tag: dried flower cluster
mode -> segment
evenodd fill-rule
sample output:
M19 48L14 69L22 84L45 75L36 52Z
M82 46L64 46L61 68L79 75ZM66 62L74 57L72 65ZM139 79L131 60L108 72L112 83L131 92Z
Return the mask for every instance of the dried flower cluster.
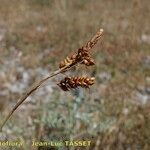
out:
M65 77L64 79L59 82L61 83L58 83L58 84L62 90L67 91L68 91L73 88L77 88L79 86L85 88L90 88L88 87L94 84L94 82L95 78L91 77L93 78L85 77Z
M92 39L84 46L78 49L78 51L70 56L67 56L64 60L60 62L59 67L60 69L66 66L70 66L69 67L78 63L81 64L83 64L87 66L91 66L95 64L94 61L94 60L91 56L90 51L93 47L98 41L102 35L103 31L103 29L100 29ZM93 79L95 78L81 77L66 77L58 83L59 86L62 90L67 91L72 88L78 88L76 87L80 86L84 88L89 88L90 85L94 84Z
M81 48L78 49L78 51L70 56L67 56L65 60L64 58L64 60L60 62L59 67L60 69L70 64L78 63L85 64L87 66L89 66L94 65L94 61L91 57L89 50L93 48L94 44L95 46L96 44L102 35L103 33L103 29L100 29L96 34L90 41L86 43L86 45Z

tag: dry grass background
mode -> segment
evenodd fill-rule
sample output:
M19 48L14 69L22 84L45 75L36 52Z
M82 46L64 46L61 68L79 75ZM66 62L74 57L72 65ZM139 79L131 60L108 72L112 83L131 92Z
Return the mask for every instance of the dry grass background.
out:
M150 81L150 24L149 20L150 16L150 4L149 0L139 1L141 0L116 0L112 1L100 0L90 1L92 0L25 0L10 0L0 0L0 91L0 123L17 100L33 82L40 79L57 68L60 61L64 59L68 53L72 52L82 45L100 28L104 28L105 34L102 40L93 50L93 54L97 65L89 71L80 71L79 74L89 74L86 72L91 72L90 76L96 76L96 84L89 90L76 89L71 92L63 92L55 85L56 79L52 80L29 98L14 115L5 127L4 132L0 134L0 139L8 138L9 139L22 139L26 143L22 150L33 149L30 145L32 139L44 140L59 139L91 139L93 144L88 149L97 150L101 149L108 150L150 150L150 144ZM36 148L40 150L45 148ZM71 150L76 148L67 148ZM88 69L84 67L84 70Z

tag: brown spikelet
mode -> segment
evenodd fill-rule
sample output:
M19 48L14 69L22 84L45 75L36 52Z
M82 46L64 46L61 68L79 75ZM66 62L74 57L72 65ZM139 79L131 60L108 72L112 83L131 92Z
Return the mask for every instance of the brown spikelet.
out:
M88 42L87 43L86 45L81 48L79 48L77 53L75 53L72 55L67 57L67 58L60 62L59 67L60 68L67 66L65 65L76 63L74 64L79 63L86 65L86 66L90 66L95 64L93 59L92 59L90 54L89 51L89 50L93 48L93 47L98 41L102 35L103 33L103 29L100 29L92 39Z
M100 29L90 41L86 43L88 44L85 45L86 49L88 49L89 50L93 48L93 46L97 44L98 40L100 39L103 34L104 30L102 29Z
M65 77L64 79L60 81L57 85L63 90L66 91L70 91L68 90L73 89L79 87L79 86L83 88L89 88L92 84L93 86L95 78L91 77L93 78L87 77Z
M90 66L95 64L93 59L92 59L90 54L88 50L84 47L80 48L79 48L77 53L74 53L73 55L65 57L67 58L65 59L64 60L60 62L59 67L60 68L64 67L69 64L72 64L73 62L77 63L81 62L79 63L83 64L87 66Z

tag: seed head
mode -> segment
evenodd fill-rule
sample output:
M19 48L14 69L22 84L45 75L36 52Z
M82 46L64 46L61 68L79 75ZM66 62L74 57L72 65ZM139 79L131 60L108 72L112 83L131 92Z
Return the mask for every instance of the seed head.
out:
M64 79L60 81L57 85L63 90L65 91L69 91L71 89L78 88L76 87L89 88L92 84L93 86L94 82L95 78L93 77L65 77Z
M92 58L90 52L89 54L89 50L93 48L101 37L103 33L103 29L100 29L92 39L88 42L87 43L86 45L81 48L78 49L77 53L74 53L73 55L65 57L67 58L65 59L64 60L60 62L59 67L60 69L66 66L75 63L73 64L79 63L83 64L87 66L90 66L95 64L93 59Z

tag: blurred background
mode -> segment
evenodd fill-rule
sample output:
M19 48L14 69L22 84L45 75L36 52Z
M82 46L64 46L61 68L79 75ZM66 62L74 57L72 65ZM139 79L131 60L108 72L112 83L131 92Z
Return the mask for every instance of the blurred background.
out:
M63 75L57 77L50 80L27 99L7 123L0 135L0 140L21 140L25 143L21 150L58 150L65 149L73 150L77 149L98 150L150 150L150 6L150 0L144 0L83 0L0 0L0 124L16 103L18 99L32 84L58 69L59 63L62 60L70 53L76 50L87 42L100 28L104 28L104 36L91 52L96 63L95 67L78 67L74 70L68 72L72 75L87 75L96 77L96 83L89 89L78 89L67 92L62 91L56 84ZM77 147L63 148L31 147L32 138L38 141L47 141L54 140L61 141L70 139L79 140L83 139L92 141L92 146L85 148L75 148ZM0 149L20 150L20 148L14 147L0 147Z

